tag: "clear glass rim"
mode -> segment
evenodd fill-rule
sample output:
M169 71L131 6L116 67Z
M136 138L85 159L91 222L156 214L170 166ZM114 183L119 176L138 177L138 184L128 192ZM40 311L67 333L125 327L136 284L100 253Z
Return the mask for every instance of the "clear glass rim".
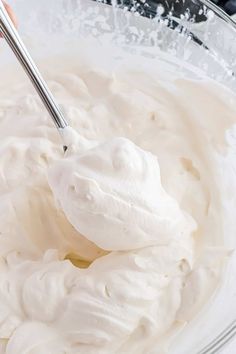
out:
M236 31L236 21L235 21L225 12L219 7L211 1L209 0L197 0L201 3L205 5L220 17Z
M208 344L201 350L197 353L200 354L213 354L217 353L226 345L233 340L236 335L236 320L235 320L231 322L231 324L226 327L221 333L217 335L215 339L213 340Z

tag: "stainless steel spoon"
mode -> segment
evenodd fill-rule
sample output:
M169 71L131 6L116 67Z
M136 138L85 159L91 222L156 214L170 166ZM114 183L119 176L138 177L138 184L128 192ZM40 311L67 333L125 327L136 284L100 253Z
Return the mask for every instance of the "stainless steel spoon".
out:
M1 0L0 1L0 31L2 35L5 39L12 50L33 84L41 99L49 113L61 136L63 131L68 125L68 124L54 98L47 85L34 62L20 37L9 16ZM63 145L64 151L67 149L67 145Z

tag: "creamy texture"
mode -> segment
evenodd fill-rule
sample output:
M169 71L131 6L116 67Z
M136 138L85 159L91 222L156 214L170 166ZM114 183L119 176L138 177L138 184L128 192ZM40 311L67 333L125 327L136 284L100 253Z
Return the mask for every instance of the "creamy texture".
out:
M227 186L227 171L230 171L229 147L226 143L224 132L234 124L236 115L235 96L219 85L205 79L187 79L170 66L163 72L163 62L144 59L133 70L135 57L130 63L124 61L105 71L86 60L72 66L71 71L66 70L47 76L50 86L65 111L70 124L80 135L75 134L76 148L72 147L67 156L63 156L61 141L40 101L27 81L14 86L1 88L0 111L0 257L0 354L63 354L116 354L163 353L171 333L184 326L201 308L216 288L227 253L223 246L223 238L228 229L223 220L230 214L225 201L232 195Z
M49 175L50 185L67 216L69 221L74 225L76 229L101 248L111 251L128 250L155 245L165 245L175 239L181 242L182 238L189 237L196 228L194 221L181 211L176 201L167 194L161 185L159 164L156 157L134 145L130 140L123 138L115 138L105 143L89 149L83 153L78 153L66 159L62 159L51 171Z

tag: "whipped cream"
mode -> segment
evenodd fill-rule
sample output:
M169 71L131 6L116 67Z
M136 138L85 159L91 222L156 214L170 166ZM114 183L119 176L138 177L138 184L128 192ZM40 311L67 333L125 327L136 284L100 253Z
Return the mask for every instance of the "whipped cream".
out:
M5 85L1 88L0 115L0 254L0 354L47 354L51 353L84 354L134 354L163 353L172 334L187 324L201 309L216 289L227 254L223 240L233 216L227 204L228 197L234 198L227 185L230 172L230 147L224 135L235 122L236 112L234 95L218 84L205 78L187 78L169 65L167 71L163 71L164 64L161 60L142 58L141 62L131 56L130 61L123 61L106 71L86 60L79 65L67 63L67 69L48 75L48 82L63 108L72 129L65 139L73 138L75 143L64 157L62 149L62 142L39 99L26 79L20 82L16 73L14 89L3 77Z
M56 197L70 222L74 225L77 230L101 248L110 251L129 250L154 245L165 245L175 239L180 240L187 235L189 237L196 228L195 222L180 209L178 203L166 193L161 184L159 164L156 156L139 148L129 140L124 138L115 138L107 142L84 152L62 160L51 169L49 176L50 185Z

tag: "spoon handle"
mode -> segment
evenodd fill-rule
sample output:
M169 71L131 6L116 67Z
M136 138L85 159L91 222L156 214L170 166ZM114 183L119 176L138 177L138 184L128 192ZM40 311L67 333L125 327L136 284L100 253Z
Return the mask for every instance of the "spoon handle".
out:
M25 71L29 77L44 104L55 124L58 129L63 129L68 126L68 124L63 116L63 115L55 101L47 85L36 66L13 24L1 0L0 1L0 30L3 36L12 50Z

